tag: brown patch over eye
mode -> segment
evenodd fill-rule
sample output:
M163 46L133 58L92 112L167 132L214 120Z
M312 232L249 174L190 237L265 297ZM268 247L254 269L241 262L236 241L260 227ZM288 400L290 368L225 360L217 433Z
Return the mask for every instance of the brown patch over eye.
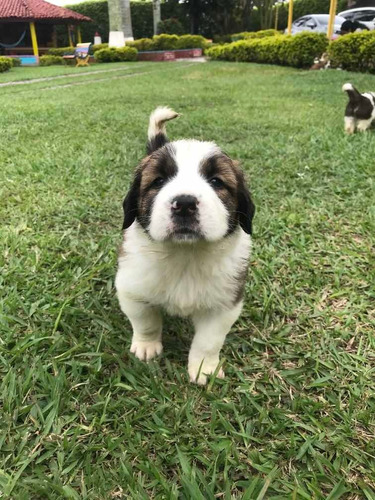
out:
M234 196L237 188L237 179L232 160L224 154L222 153L213 156L203 161L200 167L200 173L208 182L216 190L226 189Z
M138 210L140 223L146 228L150 220L153 201L159 190L170 180L177 174L177 166L174 157L174 148L170 144L157 150L141 162L139 169L141 175L140 190L140 194L138 202Z
M217 196L222 202L226 208L228 213L228 234L232 233L238 225L239 217L238 209L239 181L241 177L241 172L239 166L232 161L228 156L223 153L219 153L208 158L201 163L200 170L201 174L215 191Z
M150 189L160 187L166 182L175 176L177 172L177 166L173 154L174 152L172 147L169 145L156 151L145 159L141 164L142 175L141 184L141 195Z

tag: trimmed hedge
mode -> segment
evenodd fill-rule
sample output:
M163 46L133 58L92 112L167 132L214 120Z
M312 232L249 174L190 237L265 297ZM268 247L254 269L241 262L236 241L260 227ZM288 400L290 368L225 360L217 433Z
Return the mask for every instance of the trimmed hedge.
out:
M44 55L39 58L39 65L42 66L61 65L63 65L65 62L62 56L54 55Z
M132 47L124 47L122 48L106 48L96 51L94 55L96 60L101 63L106 62L113 62L132 61L136 61L138 52L136 48Z
M139 51L147 51L154 50L153 40L149 38L142 38L131 42L129 41L127 42L127 46L133 47L137 49Z
M16 57L12 57L11 59L12 65L12 67L20 67L21 65L21 61L20 59Z
M13 64L11 58L5 57L0 57L0 73L3 72L10 70L13 66Z
M73 55L75 50L75 47L67 46L69 47L50 48L47 53L47 55L60 56L69 55ZM108 43L101 43L103 44L91 45L90 49L90 53L94 53L99 50L106 48L108 48Z
M363 32L348 34L340 37L331 43L328 50L332 66L342 68L350 71L375 72L375 31L363 31Z
M50 48L47 53L47 55L54 56L58 56L62 57L64 55L73 55L75 50L74 47L68 46L69 47Z
M274 36L281 33L274 29L266 29L268 30L263 30L252 32L246 32L236 33L230 36L232 41L236 41L246 39L263 38L271 36Z
M143 38L133 41L126 42L126 48L133 48L139 51L172 50L196 48L206 48L210 43L203 37L199 35L185 35L179 36L175 35L161 34L162 35L157 35L152 38ZM116 54L112 52L101 52L97 60L100 62L110 62L127 60L136 60L136 55L134 56L134 52L128 52ZM74 48L70 47L63 47L59 48L52 48L48 50L48 56L57 56L70 55L74 53ZM97 52L104 50L110 50L107 43L103 43L98 45L92 45L90 49L96 57ZM126 54L133 54L129 56L131 59L122 58L127 57Z
M205 49L209 44L208 40L200 35L185 35L179 36L175 35L161 34L153 37L152 39L148 38L144 38L131 42L127 42L127 46L135 47L138 51L170 50L188 49L199 48Z
M99 50L103 49L107 49L108 47L108 43L101 43L103 44L92 45L90 49L94 53Z
M177 42L177 49L182 49L199 48L203 49L207 48L210 44L210 43L207 39L200 35L193 35L188 34L180 36Z
M208 49L206 53L211 59L244 62L253 62L286 65L296 67L309 67L313 62L315 57L319 56L327 49L328 43L326 36L323 34L305 32L293 36L285 35L270 36L258 39L242 40L221 46L216 46Z

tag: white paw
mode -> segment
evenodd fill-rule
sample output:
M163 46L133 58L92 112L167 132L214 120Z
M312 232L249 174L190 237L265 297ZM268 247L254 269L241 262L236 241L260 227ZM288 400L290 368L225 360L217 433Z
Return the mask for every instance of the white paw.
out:
M200 385L206 385L207 381L207 376L215 372L216 371L219 360L210 361L208 360L197 362L190 362L188 369L191 382ZM222 379L226 376L222 368L220 368L216 376L218 378Z
M133 340L131 345L130 352L134 354L137 358L143 361L148 361L152 359L156 356L161 354L163 349L161 341L158 340L154 341L141 341Z

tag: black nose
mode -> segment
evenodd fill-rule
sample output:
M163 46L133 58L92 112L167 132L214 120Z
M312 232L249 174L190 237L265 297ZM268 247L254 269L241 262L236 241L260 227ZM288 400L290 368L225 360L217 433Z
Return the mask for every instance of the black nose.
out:
M173 215L184 216L189 216L194 215L197 209L198 200L194 196L188 195L180 195L173 200L171 206Z

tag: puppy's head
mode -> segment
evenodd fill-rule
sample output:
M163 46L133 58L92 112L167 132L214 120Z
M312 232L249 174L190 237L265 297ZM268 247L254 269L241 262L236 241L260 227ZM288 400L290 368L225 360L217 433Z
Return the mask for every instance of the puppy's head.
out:
M175 112L167 108L158 108L151 114L148 135L147 156L137 168L133 182L123 204L125 217L123 228L128 228L136 219L153 240L160 241L189 242L200 240L217 241L231 234L239 227L250 235L252 230L252 220L255 210L241 170L215 143L192 140L181 140L169 143L165 133L165 122L179 116Z

